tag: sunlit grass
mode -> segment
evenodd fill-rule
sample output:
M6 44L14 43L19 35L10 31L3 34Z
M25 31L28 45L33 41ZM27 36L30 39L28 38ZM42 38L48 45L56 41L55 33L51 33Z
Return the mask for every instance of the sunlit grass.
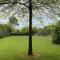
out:
M28 36L12 36L8 37L5 37L7 38L0 39L0 60L22 60L20 57L21 54L25 52L27 53L28 49ZM60 45L56 45L52 44L52 38L48 36L44 37L45 36L33 36L33 51L34 53L38 53L42 56L39 58L33 60L60 60ZM25 60L32 60L34 59L29 59L25 58L27 59L22 59Z

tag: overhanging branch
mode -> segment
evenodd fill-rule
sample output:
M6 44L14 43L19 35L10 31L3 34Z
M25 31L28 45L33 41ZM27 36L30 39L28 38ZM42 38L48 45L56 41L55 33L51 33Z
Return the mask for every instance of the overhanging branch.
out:
M24 3L16 2L0 2L0 5L5 4L20 4L26 6L28 8L30 7L26 5L28 2Z

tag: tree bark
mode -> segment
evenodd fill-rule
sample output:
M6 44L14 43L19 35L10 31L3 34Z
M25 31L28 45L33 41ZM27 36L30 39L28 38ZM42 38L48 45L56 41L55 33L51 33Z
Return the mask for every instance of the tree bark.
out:
M29 0L29 46L28 51L28 55L33 55L32 48L32 0Z

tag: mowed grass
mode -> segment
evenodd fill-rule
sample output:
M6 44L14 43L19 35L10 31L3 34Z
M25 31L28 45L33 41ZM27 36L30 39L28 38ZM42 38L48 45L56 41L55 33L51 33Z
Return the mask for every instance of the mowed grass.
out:
M21 56L25 53L27 53L28 49L28 36L11 36L9 37L5 37L7 38L0 39L0 60L60 60L60 45L53 44L52 42L52 38L49 36L44 36L46 37L42 36L33 36L33 53L37 53L41 56L40 57L36 58L32 58L30 57L29 59L27 55L27 58L22 58Z

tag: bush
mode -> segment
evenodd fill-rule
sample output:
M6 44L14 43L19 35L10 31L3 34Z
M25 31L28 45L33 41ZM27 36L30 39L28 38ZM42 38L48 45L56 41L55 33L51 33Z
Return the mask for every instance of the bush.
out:
M20 34L23 35L29 35L29 27L25 27L21 30ZM36 27L32 27L32 35L35 35L37 31L37 28Z
M56 25L53 36L53 43L58 44L60 44L60 20Z
M7 25L1 25L0 23L0 38L2 38L10 35L9 28L8 29Z

